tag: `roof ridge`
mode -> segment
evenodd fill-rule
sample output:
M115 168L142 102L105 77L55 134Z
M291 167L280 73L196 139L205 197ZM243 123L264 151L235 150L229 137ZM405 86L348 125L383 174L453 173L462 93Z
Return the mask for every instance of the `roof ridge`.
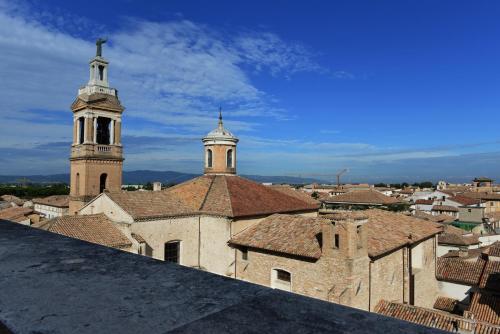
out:
M217 176L216 174L213 178L212 176L211 182L206 192L203 200L199 208L198 207L198 211L202 211L202 209L204 206L207 200L208 195L210 192Z
M224 176L224 182L225 186L224 187L228 197L229 201L229 207L232 216L234 216L233 206L232 203L232 199L227 182L227 180Z

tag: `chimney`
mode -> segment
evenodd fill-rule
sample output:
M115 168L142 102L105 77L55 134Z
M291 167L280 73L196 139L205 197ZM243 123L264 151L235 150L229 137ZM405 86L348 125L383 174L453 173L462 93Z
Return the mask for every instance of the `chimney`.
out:
M460 247L458 251L458 256L459 258L463 258L467 257L468 253L468 248L466 247Z
M162 187L162 183L160 182L154 182L153 185L153 191L161 191Z

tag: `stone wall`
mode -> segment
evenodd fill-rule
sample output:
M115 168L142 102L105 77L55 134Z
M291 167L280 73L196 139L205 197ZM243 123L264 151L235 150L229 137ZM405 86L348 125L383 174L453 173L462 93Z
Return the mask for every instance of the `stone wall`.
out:
M438 295L438 291L437 282L435 274L436 264L435 257L436 259L437 237L433 237L424 241L413 247L422 247L422 252L416 254L422 257L421 261L422 265L420 268L413 268L412 272L414 275L414 286L415 290L414 295L414 305L423 307L432 308L435 301ZM415 258L411 261L415 263ZM412 256L415 254L413 251Z

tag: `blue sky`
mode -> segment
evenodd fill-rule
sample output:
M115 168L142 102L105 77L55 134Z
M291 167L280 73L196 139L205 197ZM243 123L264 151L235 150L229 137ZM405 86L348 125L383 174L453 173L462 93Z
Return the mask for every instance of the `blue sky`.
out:
M410 181L446 179L453 181L466 181L483 174L500 180L500 3L495 1L159 1L87 1L13 2L0 0L0 174L47 174L67 172L72 117L69 108L79 87L88 81L88 60L94 55L96 37L108 36L103 55L110 61L110 84L120 91L120 97L125 107L123 137L126 155L125 169L171 170L198 173L202 167L202 136L216 126L218 106L222 105L226 126L240 138L238 161L239 172L245 174L311 176L331 180L338 169L349 168L345 181Z

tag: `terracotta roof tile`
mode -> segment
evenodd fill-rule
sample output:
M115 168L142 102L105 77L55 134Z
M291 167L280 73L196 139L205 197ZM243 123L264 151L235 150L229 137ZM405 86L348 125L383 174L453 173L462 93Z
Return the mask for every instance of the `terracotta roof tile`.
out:
M199 214L206 214L230 217L258 216L279 213L316 211L319 207L319 202L307 200L302 196L289 194L237 176L215 175L205 175L161 191L141 191L129 192L123 191L106 193L110 198L137 220L173 216Z
M433 308L436 309L452 313L454 312L457 305L458 304L458 300L452 298L444 297L438 297L435 302Z
M258 183L236 176L224 176L227 184L227 188L229 192L233 214L234 217L263 215L266 214L305 211L313 211L318 209L319 205L300 199L270 188Z
M96 214L92 215L85 215L67 216L59 217L32 225L34 227L93 243L116 248L123 248L131 245L130 241L119 229L115 224L108 219L106 215L102 214Z
M415 204L426 205L432 205L434 202L434 200L430 199L431 200L423 199L417 199L415 202Z
M432 211L440 211L453 212L457 212L459 211L457 207L446 205L435 205L432 207Z
M136 220L141 220L180 215L186 215L194 211L178 198L164 191L120 191L118 192L106 192L105 195L109 197Z
M446 281L468 285L477 285L481 277L481 274L485 265L486 261L480 258L473 262L467 261L458 258L447 258L439 257L437 260L436 279Z
M500 194L496 193L475 192L465 192L467 193L463 193L462 195L470 198L479 199L483 201L495 201L500 200Z
M329 214L315 218L311 218L295 215L273 215L234 236L230 241L232 244L276 251L288 254L308 256L315 258L319 258L321 250L316 237L321 231L321 222L325 219L337 219L336 214ZM441 228L437 224L420 220L400 214L382 210L374 209L349 213L362 215L368 218L367 228L368 234L368 255L374 257L384 254L402 246L425 239L440 232ZM338 212L345 215L345 212ZM411 234L412 238L407 237Z
M497 325L500 325L500 295L496 295L487 293L475 292L472 297L468 312L473 314L475 319Z
M33 209L29 208L17 207L12 207L6 209L0 210L0 219L6 220L14 222L20 222L27 219L28 218L27 216L33 213Z
M461 195L455 195L457 196L450 197L449 200L456 202L465 206L474 205L479 203L480 201L477 199L476 199Z
M370 216L367 224L368 228L369 255L373 257L381 255L387 252L405 245L420 241L428 238L443 231L441 225L430 221L426 221L402 214L388 211L372 209L362 211Z
M487 262L480 280L479 285L480 288L500 292L500 261L494 261L490 260ZM491 252L491 247L490 250Z
M473 321L459 316L453 315L440 311L423 308L410 305L381 300L375 307L375 312L387 316L392 317L426 326L443 330L456 332L457 330L464 331L473 332L476 334L500 334L500 327L484 322Z
M462 246L466 246L480 243L478 235L472 234L454 226L450 225L443 225L444 229L443 233L439 235L438 240L439 244L457 245Z
M321 222L330 222L324 219L300 216L301 215L286 215L276 214L268 217L259 223L239 233L230 240L230 244L245 246L288 254L313 258L318 259L321 255L321 248L317 236L321 231Z
M279 185L272 185L267 187L281 192L285 194L310 203L314 205L320 205L319 201L314 199L309 193L301 191L289 186ZM331 196L327 193L318 193L319 197L324 196L324 198L328 198Z
M33 199L33 203L57 207L69 207L69 196L67 195L52 195L54 196L50 196L43 198L37 198Z
M385 205L399 203L400 201L393 197L387 196L375 190L369 189L371 190L354 190L347 193L331 197L325 202L332 203L344 203L367 204L374 204Z

